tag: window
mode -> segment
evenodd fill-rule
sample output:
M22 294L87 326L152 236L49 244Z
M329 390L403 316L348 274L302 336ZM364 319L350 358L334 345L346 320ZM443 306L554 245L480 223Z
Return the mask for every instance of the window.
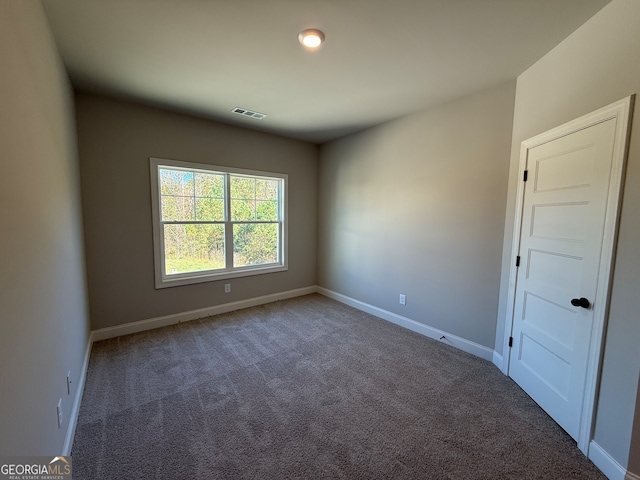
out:
M156 288L161 288L286 270L286 242L287 238L286 217L286 189L287 175L151 158L151 178L155 271Z

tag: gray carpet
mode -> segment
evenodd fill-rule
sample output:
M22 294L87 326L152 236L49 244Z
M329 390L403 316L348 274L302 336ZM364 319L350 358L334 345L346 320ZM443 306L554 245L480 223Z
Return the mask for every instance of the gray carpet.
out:
M183 324L94 343L72 454L75 479L580 479L604 479L595 466L578 451L574 442L519 388L490 363L318 295L310 295Z

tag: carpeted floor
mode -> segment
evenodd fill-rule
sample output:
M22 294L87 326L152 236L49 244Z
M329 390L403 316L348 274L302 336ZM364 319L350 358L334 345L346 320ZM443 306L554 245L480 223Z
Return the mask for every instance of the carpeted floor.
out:
M515 384L490 363L316 294L100 342L93 347L73 450L74 479L477 479L605 479L595 466L579 452L574 442Z

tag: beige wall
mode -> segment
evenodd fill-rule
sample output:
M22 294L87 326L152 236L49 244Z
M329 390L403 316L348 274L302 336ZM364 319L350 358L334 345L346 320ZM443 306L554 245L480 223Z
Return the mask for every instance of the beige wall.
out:
M504 246L503 276L496 342L496 350L502 351L508 272L507 260L511 247L517 178L518 152L521 141L634 93L640 92L640 2L636 0L615 0L519 77L517 83L509 189ZM632 131L612 291L610 315L606 338L602 375L595 430L595 441L625 468L631 453L637 466L640 449L629 451L640 370L640 317L637 303L640 290L640 222L637 215L640 209L640 124L636 117Z
M92 328L97 329L177 313L314 285L316 281L316 232L317 146L306 143L220 124L209 121L94 95L81 93L76 96L79 150L86 246L86 256ZM289 271L155 290L154 283L149 157L155 157L285 173L289 174ZM232 283L232 293L224 294L224 283Z
M75 131L71 90L39 2L0 0L0 306L0 451L2 455L53 455L62 453L65 435L81 371L89 333L86 303ZM61 430L57 428L56 405L61 397L64 420ZM72 370L72 392L67 396L66 375Z
M325 145L321 149L319 204L319 285L342 294L491 348L494 340L506 195L515 83L511 82L425 112L408 116ZM407 306L398 305L399 293L407 294Z

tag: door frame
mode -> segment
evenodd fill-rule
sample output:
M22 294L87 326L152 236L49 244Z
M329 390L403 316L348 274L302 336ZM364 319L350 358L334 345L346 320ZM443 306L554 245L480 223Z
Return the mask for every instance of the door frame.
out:
M528 139L521 143L518 171L518 181L511 256L510 261L508 290L503 349L504 359L502 371L505 375L509 375L511 352L509 341L513 331L517 275L516 258L520 253L520 246L525 186L523 175L526 168L529 150L533 148L611 119L616 119L616 123L611 171L605 216L604 232L596 294L593 302L594 308L594 320L591 333L584 394L577 444L579 449L587 456L593 431L597 392L599 385L603 348L603 339L608 317L611 285L621 203L633 107L635 94Z

